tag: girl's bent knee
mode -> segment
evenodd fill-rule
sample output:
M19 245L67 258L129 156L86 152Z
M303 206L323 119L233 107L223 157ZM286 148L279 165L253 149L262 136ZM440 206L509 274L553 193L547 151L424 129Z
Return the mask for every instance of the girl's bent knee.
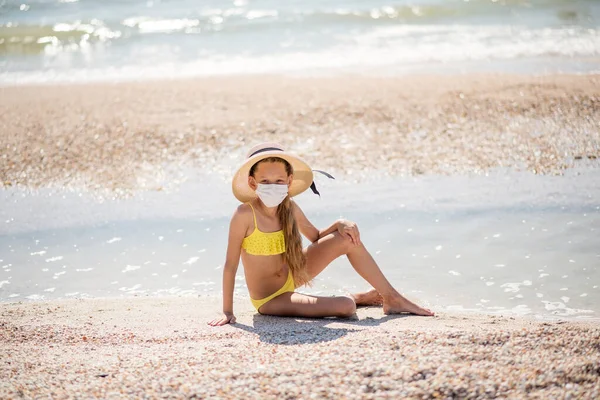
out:
M340 300L339 312L341 317L349 317L355 314L356 310L356 304L354 300L348 297L343 297L341 302Z
M333 233L334 236L337 241L337 245L341 248L343 254L346 254L354 247L350 239L343 236L338 232L337 231Z

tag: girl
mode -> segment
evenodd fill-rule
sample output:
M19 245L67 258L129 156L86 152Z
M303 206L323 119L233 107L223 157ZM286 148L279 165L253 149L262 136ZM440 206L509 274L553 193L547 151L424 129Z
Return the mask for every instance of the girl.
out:
M209 322L212 327L236 322L233 312L233 296L235 277L241 255L251 302L259 313L280 316L317 317L348 317L354 315L357 305L383 305L383 313L388 314L404 312L433 317L433 312L411 302L398 293L387 280L361 241L359 230L355 222L339 219L322 231L315 228L300 208L291 198L309 188L318 194L313 182L313 172L302 159L285 151L278 143L263 143L251 149L246 161L237 171L232 182L233 193L242 203L233 214L230 224L226 261L223 268L223 315ZM345 254L358 274L375 288L367 292L335 297L323 297L295 293L296 288L306 285L337 257ZM313 243L303 250L300 233Z

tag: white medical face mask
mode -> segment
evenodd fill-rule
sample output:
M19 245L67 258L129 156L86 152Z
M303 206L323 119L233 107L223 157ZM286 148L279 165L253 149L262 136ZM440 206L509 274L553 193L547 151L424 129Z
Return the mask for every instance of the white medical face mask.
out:
M288 184L261 184L259 183L257 188L256 193L262 202L268 207L275 207L282 203L288 194Z

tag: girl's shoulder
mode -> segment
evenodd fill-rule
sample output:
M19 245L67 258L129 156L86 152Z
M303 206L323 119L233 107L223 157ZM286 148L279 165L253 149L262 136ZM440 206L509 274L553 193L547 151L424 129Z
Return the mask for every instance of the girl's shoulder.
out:
M251 207L246 203L239 205L235 210L231 218L230 229L235 229L236 231L245 232L251 224L253 227L253 216Z
M232 219L233 220L249 222L247 221L253 221L253 210L249 203L243 203L239 205L238 205L233 214Z
M251 205L248 203L243 203L239 205L238 205L234 212L233 217L239 216L244 216L249 214L251 215L253 211Z

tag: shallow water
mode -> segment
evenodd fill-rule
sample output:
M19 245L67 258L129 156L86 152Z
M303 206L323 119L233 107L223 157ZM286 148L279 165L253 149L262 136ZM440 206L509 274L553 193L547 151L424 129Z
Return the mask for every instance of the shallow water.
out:
M534 315L540 317L598 318L600 314L600 169L569 170L565 176L537 176L527 173L496 171L486 176L434 176L411 178L386 178L357 185L343 177L335 181L318 178L321 199L310 193L302 193L297 200L316 227L324 227L341 216L358 222L363 241L390 281L410 298L438 309L467 310L494 313ZM227 181L200 176L190 169L184 173L191 179L167 192L142 192L128 200L100 199L97 194L56 189L29 191L16 188L1 191L0 230L0 301L14 301L77 297L151 295L220 295L222 266L225 253L229 217L236 204ZM318 277L313 288L300 290L306 293L328 295L366 289L368 285L354 272L344 256L335 261ZM238 295L247 297L241 264L235 288ZM207 184L213 191L206 195Z
M273 73L356 68L369 71L380 67L421 72L424 67L441 73L456 63L468 64L471 69L488 68L487 62L501 61L521 70L579 72L597 71L600 52L600 4L594 0L480 0L314 1L233 0L136 0L122 1L88 0L5 0L0 2L0 83L7 84L162 78L223 74Z

